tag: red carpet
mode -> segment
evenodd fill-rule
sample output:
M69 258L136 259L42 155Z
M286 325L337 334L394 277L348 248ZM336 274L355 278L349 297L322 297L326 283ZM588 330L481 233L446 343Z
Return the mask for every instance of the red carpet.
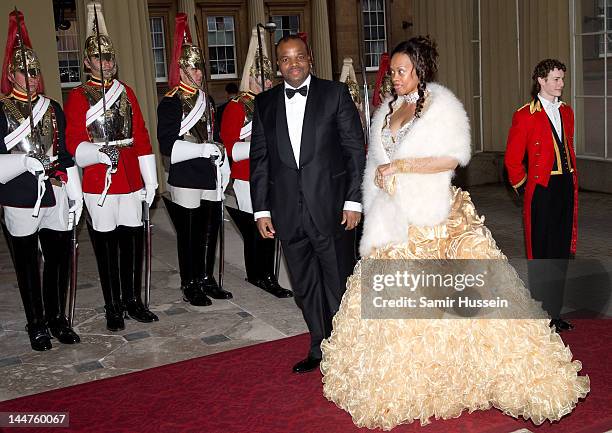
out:
M289 433L340 433L361 431L354 426L349 415L322 397L321 375L317 372L299 376L291 373L291 365L304 354L308 341L306 336L302 335L121 376L48 392L0 403L0 411L69 411L71 428L5 429L1 431L22 432L120 432ZM571 414L558 423L535 427L532 423L513 419L495 410L465 414L455 420L437 421L423 428L416 424L397 427L393 432L460 433L505 433L524 428L540 433L601 433L612 428L612 367L610 361L612 320L575 320L576 330L562 335L576 357L583 362L583 373L590 374L592 390L590 394Z

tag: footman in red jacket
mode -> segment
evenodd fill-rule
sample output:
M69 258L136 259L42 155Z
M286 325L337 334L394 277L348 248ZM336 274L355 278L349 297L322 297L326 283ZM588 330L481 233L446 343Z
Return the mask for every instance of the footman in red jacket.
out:
M533 74L533 100L519 109L514 115L511 128L509 132L505 157L505 163L510 181L518 194L524 196L524 222L526 254L530 262L530 283L535 298L543 301L543 307L548 311L557 330L571 329L571 325L560 318L567 261L576 250L578 189L574 141L574 115L572 109L560 99L563 90L566 66L558 60L546 59L537 64ZM545 275L548 279L544 282L540 277ZM523 162L527 154L527 167Z

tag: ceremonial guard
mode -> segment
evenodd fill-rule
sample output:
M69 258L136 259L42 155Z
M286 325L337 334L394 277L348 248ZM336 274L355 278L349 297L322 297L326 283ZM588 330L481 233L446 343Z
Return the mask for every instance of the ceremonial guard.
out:
M49 332L63 344L72 344L80 342L79 336L71 329L65 310L71 260L71 229L79 220L83 204L83 200L79 173L65 147L65 120L63 111L57 102L43 95L44 88L39 59L32 48L22 13L16 10L9 15L9 29L2 72L1 89L6 96L0 100L0 201L4 211L3 228L13 262L27 320L27 329L32 349L39 351L49 350L52 346ZM39 243L42 250L43 264L42 291L39 270Z
M365 125L365 116L363 102L360 91L360 88L357 82L355 71L353 65L353 60L349 57L345 57L343 61L343 65L340 76L339 81L347 84L352 99L359 113L363 125Z
M212 304L209 296L216 299L231 299L233 294L221 288L213 276L218 235L223 228L222 217L223 192L229 181L229 166L223 145L212 140L214 128L214 112L205 90L205 75L204 59L201 48L193 44L186 14L179 13L176 18L175 34L169 81L171 88L158 105L158 123L157 134L161 152L170 158L168 182L169 197L164 197L165 204L177 234L177 246L181 283L184 300L195 306L204 306ZM219 260L223 260L222 251Z
M261 238L254 220L250 193L249 172L249 161L250 141L255 98L262 90L262 80L266 90L272 87L273 73L271 63L266 54L265 44L261 44L264 54L262 58L258 49L257 29L253 29L246 61L244 66L239 95L230 101L225 109L221 129L221 138L232 162L231 173L238 209L228 207L228 212L237 226L243 238L245 264L248 282L280 298L292 297L294 293L280 286L274 273L275 255L275 240Z
M379 68L377 74L373 95L372 104L374 107L378 107L386 98L391 96L393 87L389 70L390 61L388 52L385 52L381 54L379 62Z
M505 158L505 164L511 184L519 195L523 197L524 207L523 211L526 252L529 263L530 285L536 299L543 301L543 307L552 317L551 323L559 331L571 329L573 325L560 318L568 260L576 251L578 204L578 185L574 147L574 114L572 109L560 99L564 87L565 65L556 59L545 59L536 66L533 75L532 101L517 110L514 114L508 137ZM527 166L523 163L527 156Z
M67 149L73 154L78 165L83 168L83 183L84 199L90 218L87 224L97 262L105 305L107 329L117 331L124 329L124 310L130 318L143 322L158 321L157 316L144 305L141 298L144 239L142 216L144 200L149 207L153 201L157 185L156 162L138 102L132 89L116 78L117 68L113 44L107 32L100 4L88 4L87 33L84 52L84 64L90 73L89 81L71 91L65 105L67 124Z

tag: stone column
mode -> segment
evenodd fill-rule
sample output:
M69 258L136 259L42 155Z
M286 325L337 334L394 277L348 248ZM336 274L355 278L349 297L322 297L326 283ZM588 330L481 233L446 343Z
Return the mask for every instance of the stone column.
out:
M332 71L328 15L327 0L313 0L312 5L312 15L313 19L312 30L310 37L313 52L315 69L316 75L320 78L332 80Z
M195 24L194 17L196 13L196 9L194 0L179 0L178 5L178 11L181 12L186 13L188 17L188 21L190 30L195 43L197 43L196 29ZM205 23L200 23L204 28L200 29L205 33ZM172 32L174 32L174 26L172 26Z
M248 0L248 19L249 29L248 34L251 35L251 29L259 23L265 24L266 20L263 0Z
M157 166L160 192L165 189L164 173L159 152L159 147L156 136L157 120L156 110L158 102L155 78L150 30L148 6L146 0L102 0L101 2L107 29L114 45L119 74L119 78L133 89L138 100L149 134L154 152L157 156ZM77 0L81 46L84 46L88 0Z

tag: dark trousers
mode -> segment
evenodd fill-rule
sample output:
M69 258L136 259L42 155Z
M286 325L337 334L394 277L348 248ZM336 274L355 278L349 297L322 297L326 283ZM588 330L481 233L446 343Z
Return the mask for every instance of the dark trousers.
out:
M574 186L571 174L551 175L547 188L536 184L531 204L531 235L533 260L529 262L529 282L533 297L542 302L544 308L552 318L559 318L563 302L565 282L570 255L573 221Z
M270 275L274 275L274 266L275 240L262 238L259 233L252 213L245 212L234 208L226 207L229 214L235 223L240 232L243 239L243 249L247 279L253 283Z
M289 275L297 305L301 309L309 330L311 338L310 356L318 359L322 356L320 346L322 340L330 336L332 328L332 319L339 308L342 297L346 288L346 281L353 269L355 262L353 250L354 235L349 232L343 232L335 236L325 236L317 230L306 207L302 206L300 225L297 234L291 239L281 241L288 267Z

